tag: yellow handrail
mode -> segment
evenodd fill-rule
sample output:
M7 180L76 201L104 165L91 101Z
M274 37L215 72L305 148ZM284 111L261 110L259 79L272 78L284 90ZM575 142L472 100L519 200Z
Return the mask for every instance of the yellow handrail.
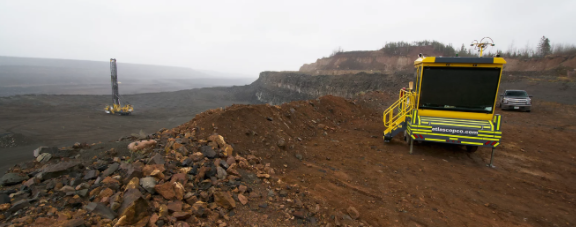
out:
M383 112L383 120L384 126L388 128L394 123L398 124L404 121L405 117L414 107L415 94L416 93L404 90L400 90L399 99Z

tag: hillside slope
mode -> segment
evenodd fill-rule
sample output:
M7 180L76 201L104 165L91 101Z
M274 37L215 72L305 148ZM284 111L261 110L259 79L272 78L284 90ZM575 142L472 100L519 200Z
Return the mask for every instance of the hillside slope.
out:
M319 59L314 63L304 64L298 72L262 72L257 80L250 85L236 90L239 97L246 100L271 104L278 104L298 100L313 99L325 95L334 95L348 98L367 91L384 91L394 95L401 87L406 87L409 81L413 81L413 62L421 52L426 56L441 56L447 53L454 53L453 49L448 48L439 42L433 45L421 46L397 47L373 51L360 51L338 52L331 57ZM507 62L504 69L500 91L508 89L521 89L526 90L537 99L556 102L574 104L576 99L576 93L572 92L576 85L576 56L570 55L551 55L543 58L505 58Z
M490 149L481 148L475 153L467 153L461 146L429 143L418 144L413 155L408 155L408 145L399 137L386 144L382 142L381 108L394 99L383 93L374 92L351 99L327 96L318 99L288 103L279 106L263 105L238 105L203 112L188 122L172 129L163 129L147 136L157 141L154 147L131 156L127 148L128 140L62 150L70 153L66 156L16 165L5 175L20 178L8 181L1 193L15 197L3 205L0 220L8 225L27 226L133 225L138 226L248 226L254 223L264 226L559 226L576 222L571 211L575 209L576 195L576 169L571 151L576 148L575 144L564 142L575 140L574 106L537 102L533 113L497 111L504 118L502 143L497 150L494 169L485 166L490 157ZM536 136L525 131L538 132Z
M298 72L262 72L257 80L248 86L238 88L236 93L238 98L256 103L266 103L274 105L297 100L314 99L326 95L331 95L350 98L362 93L370 91L391 91L407 83L409 79L408 75L374 74L365 73L338 75L328 75L312 76Z
M398 54L388 54L382 50L370 51L354 51L337 53L331 57L319 59L315 63L305 64L299 68L299 72L306 73L313 75L341 75L361 72L370 73L394 73L412 70L413 62L421 52L426 56L441 56L443 55L429 46L412 47L409 52ZM566 76L566 71L576 69L576 56L556 55L551 55L543 58L505 58L507 62L504 70L508 72L542 72L546 74L552 74L548 71L554 71L554 75L562 75ZM556 72L557 68L560 71Z

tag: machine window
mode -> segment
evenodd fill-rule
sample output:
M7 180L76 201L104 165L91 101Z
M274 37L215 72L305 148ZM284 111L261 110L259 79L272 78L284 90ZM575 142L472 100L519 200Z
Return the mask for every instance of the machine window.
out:
M524 97L528 97L528 94L524 91L506 91L505 95L508 96Z
M499 81L500 73L500 68L467 68L445 67L425 67L422 78L422 83L420 97L419 108L424 109L450 110L457 111L488 113L492 113Z

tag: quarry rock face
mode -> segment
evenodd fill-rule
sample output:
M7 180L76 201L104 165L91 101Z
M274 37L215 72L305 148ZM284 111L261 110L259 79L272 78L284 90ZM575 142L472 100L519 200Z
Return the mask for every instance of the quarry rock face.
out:
M413 71L405 72L386 73L380 72L369 73L363 72L359 73L338 71L339 73L335 75L326 73L312 76L309 72L264 72L260 73L259 78L238 95L249 97L256 102L266 103L272 105L277 105L293 101L315 99L322 96L331 95L349 98L353 98L359 94L371 91L398 90L407 84L410 79L396 74L409 74ZM350 86L350 81L354 81L353 86ZM376 81L386 81L384 82L374 82Z

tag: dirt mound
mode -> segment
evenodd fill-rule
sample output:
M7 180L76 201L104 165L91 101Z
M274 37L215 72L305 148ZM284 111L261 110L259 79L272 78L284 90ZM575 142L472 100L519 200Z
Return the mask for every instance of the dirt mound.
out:
M539 101L534 102L535 111L531 113L501 112L504 120L504 138L496 153L496 169L486 168L491 150L482 148L473 154L466 153L464 147L432 143L417 144L414 155L408 155L408 146L397 137L389 144L384 144L381 137L382 130L381 113L394 100L384 93L370 93L350 99L328 96L314 100L292 102L278 106L264 105L251 106L237 105L224 109L206 111L176 130L197 128L199 135L209 135L216 132L222 135L243 155L254 155L271 164L281 181L300 185L316 200L331 225L338 224L385 226L423 226L550 225L576 222L568 210L574 209L576 182L570 176L576 173L576 169L572 163L575 159L570 153L576 146L565 142L576 139L576 124L567 122L575 117L576 106ZM539 204L549 204L548 209L542 210ZM357 221L351 217L357 212L360 217Z
M200 136L207 136L213 133L218 133L226 137L228 142L234 145L235 149L266 158L273 162L285 162L281 159L288 156L292 157L296 154L301 154L305 156L305 141L315 137L324 137L332 132L346 130L341 126L364 122L369 118L382 115L380 111L358 104L359 100L330 96L325 96L314 100L298 101L277 105L236 105L223 109L215 109L199 114L191 121L174 129L177 130L189 130L197 127ZM383 93L376 92L363 98L383 108L387 104L382 100L388 100L388 96Z
M408 155L408 146L398 137L388 144L383 144L381 113L394 99L385 93L373 92L350 99L328 96L313 100L292 102L280 105L237 105L203 112L190 121L170 130L163 130L147 136L157 141L156 147L128 156L126 149L130 141L97 144L75 157L45 160L47 155L34 162L12 168L2 181L11 184L2 188L1 199L10 194L7 205L0 205L4 222L20 225L111 225L134 224L142 226L170 225L245 226L256 223L265 226L292 226L300 224L315 226L542 226L569 225L576 222L570 211L576 209L576 183L573 151L576 145L566 142L576 140L575 106L535 101L532 113L503 112L503 140L496 153L495 169L485 167L491 151L483 148L472 154L465 152L463 147L430 143L417 144L414 155Z
M316 100L296 102L280 106L258 105L234 105L228 108L210 110L196 116L192 121L170 130L163 130L147 136L158 141L155 147L127 156L127 142L113 142L109 144L94 144L90 147L79 147L68 157L53 158L49 153L39 155L38 160L14 166L5 176L7 184L2 188L2 196L14 197L13 201L1 201L4 221L11 224L57 226L61 225L100 224L120 225L131 224L153 226L160 223L184 225L220 225L243 226L256 222L275 226L292 225L299 223L315 225L329 222L331 213L328 209L329 205L311 196L307 188L295 183L284 183L279 177L284 172L300 164L310 155L305 151L299 151L310 138L326 135L340 129L339 125L363 120L365 116L380 114L370 109L358 106L357 101L328 96ZM368 225L354 207L350 207L345 220L337 221ZM355 115L359 116L352 120L346 118Z
M204 138L196 134L196 128L180 134L178 130L163 130L145 137L152 138L147 146L138 146L146 141L136 141L130 144L126 141L110 144L78 145L69 149L70 155L57 158L52 154L40 152L36 161L18 164L0 179L0 220L5 223L1 225L28 226L159 226L167 225L184 226L246 226L256 222L269 226L291 226L298 223L315 225L327 216L320 216L320 206L298 185L284 183L275 176L275 168L253 155L242 156L235 153L233 148L217 133ZM92 157L90 152L82 150L102 150ZM128 155L125 148L133 149Z

